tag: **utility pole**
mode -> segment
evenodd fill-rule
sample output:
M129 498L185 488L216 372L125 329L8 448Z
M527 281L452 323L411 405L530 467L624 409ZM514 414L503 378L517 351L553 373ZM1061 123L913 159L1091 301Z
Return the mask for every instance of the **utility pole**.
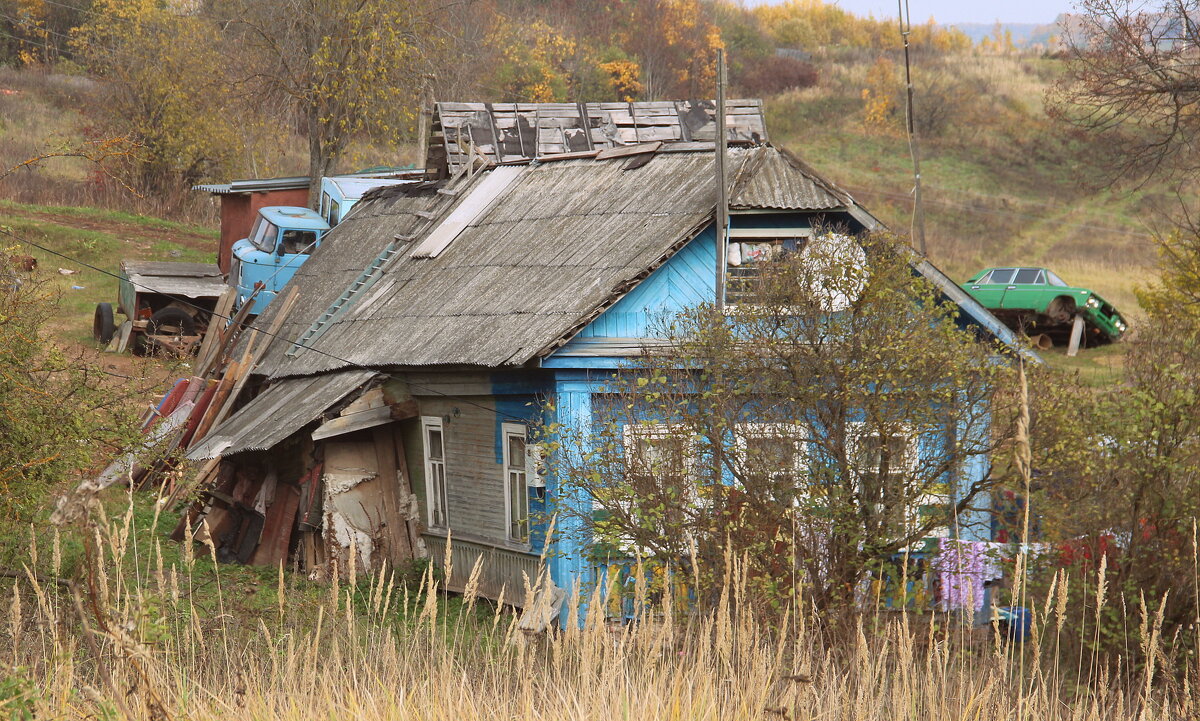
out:
M716 291L715 302L718 312L723 312L725 305L725 288L727 253L728 204L725 165L727 145L725 92L726 76L724 49L717 49L716 108L716 145L715 160L716 200L715 226L716 246Z
M927 255L922 195L919 148L914 126L913 107L914 91L911 76L909 44L909 37L911 30L911 17L908 11L908 0L898 0L900 32L902 37L905 63L907 135L913 167L914 179L913 197L914 201L913 217L910 230L916 242L918 251L923 255Z

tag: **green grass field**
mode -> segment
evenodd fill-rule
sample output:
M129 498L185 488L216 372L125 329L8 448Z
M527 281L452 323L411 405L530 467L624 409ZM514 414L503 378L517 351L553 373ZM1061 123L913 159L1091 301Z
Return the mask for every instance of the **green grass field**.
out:
M60 294L60 316L51 329L60 340L85 344L91 343L92 315L97 302L116 302L120 260L127 259L215 262L218 238L216 230L115 211L86 208L30 205L0 200L0 225L13 235L4 237L13 254L34 256L38 262L37 274L50 281ZM75 271L71 274L61 274L59 269ZM54 252L37 248L30 243L35 243Z

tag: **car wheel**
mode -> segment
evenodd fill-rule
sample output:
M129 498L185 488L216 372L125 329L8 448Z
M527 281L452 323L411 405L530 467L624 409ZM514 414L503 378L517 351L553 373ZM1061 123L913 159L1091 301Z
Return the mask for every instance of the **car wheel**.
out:
M1074 298L1061 296L1054 299L1047 308L1047 314L1053 322L1063 324L1071 322L1076 312L1076 304Z

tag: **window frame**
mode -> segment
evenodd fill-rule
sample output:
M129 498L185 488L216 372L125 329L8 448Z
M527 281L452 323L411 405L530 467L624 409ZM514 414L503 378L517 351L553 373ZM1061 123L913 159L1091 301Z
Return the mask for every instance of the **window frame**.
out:
M782 422L745 422L734 425L735 448L741 462L746 464L749 448L748 439L753 438L790 439L795 447L794 463L791 472L797 479L807 475L811 480L813 468L813 457L810 438L805 427L794 423ZM794 490L793 505L799 505L800 501L810 497L809 484L797 484Z
M797 249L793 251L774 251L773 257L764 262L769 262L783 252L802 252L804 247L809 243L814 235L814 228L805 226L788 226L773 228L732 228L728 229L727 243L742 243L771 244L780 248L789 240L796 241ZM729 263L727 257L725 275L725 297L728 305L748 304L748 300L740 297L746 295L753 295L753 289L732 291L731 279L751 283L757 274L745 272L755 268L760 263L747 263L743 261L735 265Z
M265 253L273 253L279 241L279 227L264 217L260 216L252 230L249 240L257 249ZM271 243L269 247L264 247L265 238L268 234L268 228L273 232Z
M914 529L921 524L921 508L938 505L952 506L953 500L951 493L937 494L926 491L913 498L911 503L906 504L903 512L905 529ZM855 421L848 424L852 431L849 436L846 449L848 457L852 459L852 465L856 493L861 493L863 476L858 461L861 441L868 437L879 437L879 433L866 434L860 429L867 424L862 421ZM903 473L907 475L913 473L920 463L921 436L910 424L904 423L899 426L901 433L893 435L902 435L906 442L906 447ZM949 520L946 526L932 528L928 537L933 538L946 536L949 532Z
M448 495L448 482L445 432L443 419L438 416L421 416L422 445L424 458L427 527L431 529L450 530L450 521ZM430 430L438 431L440 439L440 459L434 459L430 452ZM434 471L438 466L434 464L440 464L440 489L435 487L438 483ZM436 512L440 507L443 523L436 523Z
M504 422L501 429L502 443L502 461L501 465L503 476L505 539L510 543L528 547L531 539L530 508L530 475L537 470L531 467L531 454L535 447L529 443L527 425L519 423ZM513 474L520 474L524 503L523 519L518 520L513 518ZM524 450L523 457L515 461L511 456L510 438L518 437L522 440ZM513 531L515 524L524 522L524 532L522 537L514 536Z

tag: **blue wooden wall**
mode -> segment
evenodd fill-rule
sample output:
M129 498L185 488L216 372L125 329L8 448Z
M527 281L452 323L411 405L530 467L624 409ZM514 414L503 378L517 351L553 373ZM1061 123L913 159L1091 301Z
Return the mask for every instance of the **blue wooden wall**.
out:
M713 229L711 226L686 245L635 288L581 331L576 338L638 338L651 337L650 332L654 318L670 315L700 304L713 302L715 295L715 269L716 255Z

